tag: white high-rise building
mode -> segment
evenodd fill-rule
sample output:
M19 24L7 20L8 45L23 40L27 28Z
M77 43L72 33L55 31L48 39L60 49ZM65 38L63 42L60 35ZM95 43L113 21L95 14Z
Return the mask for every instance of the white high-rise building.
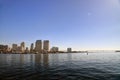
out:
M22 42L20 48L21 46L21 52L24 53L25 51L25 42Z

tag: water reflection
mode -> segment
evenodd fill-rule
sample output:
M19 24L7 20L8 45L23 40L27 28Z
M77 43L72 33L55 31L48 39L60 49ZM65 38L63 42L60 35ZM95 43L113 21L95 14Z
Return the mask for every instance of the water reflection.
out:
M23 64L24 62L24 55L20 54L20 63Z
M31 54L30 57L30 62L32 62L33 64L34 58L34 54Z
M42 60L41 55L42 54L36 54L35 57L35 62L36 64L41 63L41 58Z
M35 64L40 64L46 67L48 67L49 63L49 54L35 54Z
M50 66L49 65L49 58L48 54L43 54L43 65L46 67Z
M57 54L51 54L50 57L51 63L54 64L55 62L59 62L59 55Z
M33 79L40 80L67 80L80 80L78 79L84 80L88 80L89 77L89 80L119 80L120 72L120 54L118 53L98 53L89 53L89 55L86 54L88 53L67 53L65 54L1 54L0 57L0 80L5 80L9 79L14 80L18 79L21 80L35 80Z
M72 59L72 54L70 53L68 54L67 55L68 61L71 61Z

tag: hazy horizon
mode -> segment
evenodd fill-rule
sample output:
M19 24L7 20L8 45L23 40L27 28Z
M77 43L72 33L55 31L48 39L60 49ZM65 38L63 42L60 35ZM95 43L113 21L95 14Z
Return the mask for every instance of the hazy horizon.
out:
M26 46L30 46L31 43L35 43L36 40L49 40L50 42L50 47L55 46L59 47L61 51L62 50L66 50L66 48L71 47L73 51L74 50L120 50L120 0L0 0L0 44L7 44L11 46L12 43L20 44L23 40L26 44Z

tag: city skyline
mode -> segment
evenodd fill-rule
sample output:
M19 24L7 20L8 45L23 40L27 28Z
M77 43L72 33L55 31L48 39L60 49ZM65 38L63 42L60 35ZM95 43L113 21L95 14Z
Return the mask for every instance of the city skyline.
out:
M30 47L31 43L35 43L36 40L48 40L51 42L50 45L59 46L61 51L62 50L67 50L65 49L72 46L72 50L119 50L120 48L120 35L119 37L120 31L120 0L84 0L86 1L80 0L51 0L52 1L46 0L40 0L42 1L36 0L37 1L29 0L22 0L18 1L14 0L11 1L7 0L1 0L0 3L1 4L0 11L0 44L4 44L7 45L12 46L13 43L18 44L19 44L24 41L26 43L26 47Z
M28 52L26 52L27 53L31 52L29 53L36 53L34 52L42 53L46 52L47 50L47 52L51 51L56 52L84 52L88 51L93 52L95 51L100 52L98 51L102 52L101 51L105 52L106 50L106 52L113 51L119 51L120 49L113 49L109 50L105 49L98 49L94 50L96 49L92 50L93 49L89 50L81 50L83 49L79 50L73 50L72 47L67 47L66 45L66 49L65 47L63 51L60 46L51 45L49 40L35 40L37 41L30 43L32 44L28 44L31 46L26 46L26 42L23 41L19 43L18 44L14 42L15 43L11 43L12 45L11 46L7 44L0 44L1 48L1 51L4 47L8 52L11 51L9 52L13 51L13 52L17 50L18 52L16 53L24 53L27 49Z
M11 48L9 45L1 44L0 45L0 53L58 53L71 52L69 53L74 52L78 52L76 51L72 51L72 48L68 48L64 51L59 50L59 47L57 47L53 45L50 47L50 41L48 40L42 40L44 41L40 40L36 40L36 42L35 43L31 43L31 45L30 46L26 46L26 43L24 41L19 44L13 43Z

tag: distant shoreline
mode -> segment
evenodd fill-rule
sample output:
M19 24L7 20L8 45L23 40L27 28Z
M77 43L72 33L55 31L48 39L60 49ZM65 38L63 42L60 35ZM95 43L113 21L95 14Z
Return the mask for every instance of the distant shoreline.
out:
M72 54L77 53L88 53L86 54L91 53L110 53L112 52L59 52L53 53L55 52L51 53L53 52L49 53L0 53L1 54L63 54L66 53L64 54L68 53L66 54L74 53ZM113 53L119 53L120 51L114 51Z

